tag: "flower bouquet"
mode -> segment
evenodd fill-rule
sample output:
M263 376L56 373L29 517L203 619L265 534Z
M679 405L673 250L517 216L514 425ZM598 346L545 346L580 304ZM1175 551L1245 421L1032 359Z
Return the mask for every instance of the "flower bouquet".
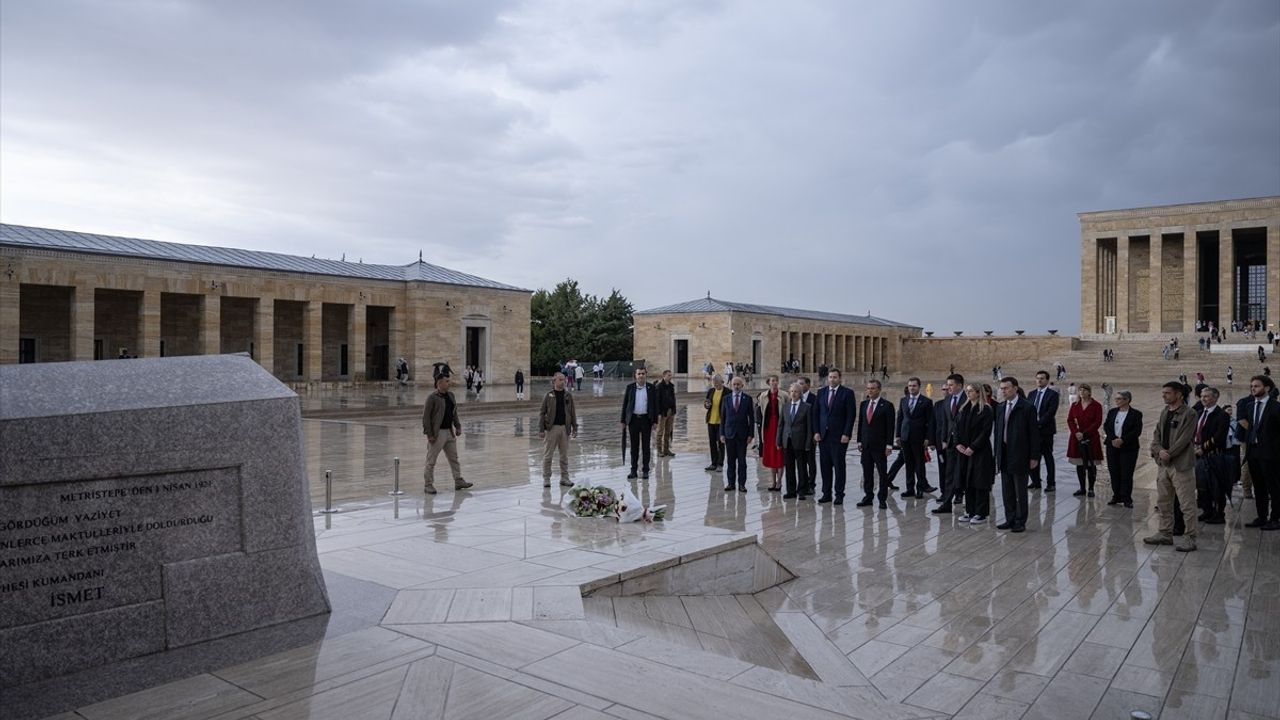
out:
M566 494L562 503L566 514L572 517L597 518L611 518L621 522L633 522L637 521L652 522L665 520L665 506L645 507L639 499L625 485L618 492L603 486L574 485Z

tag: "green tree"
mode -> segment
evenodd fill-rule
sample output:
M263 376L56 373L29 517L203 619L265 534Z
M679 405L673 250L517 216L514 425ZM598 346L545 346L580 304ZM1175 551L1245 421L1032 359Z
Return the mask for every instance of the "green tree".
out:
M629 360L632 352L632 306L616 289L604 300L592 295L583 294L576 280L566 279L551 290L539 289L531 298L531 371L541 376L553 372L567 359L575 358L584 363L602 360Z

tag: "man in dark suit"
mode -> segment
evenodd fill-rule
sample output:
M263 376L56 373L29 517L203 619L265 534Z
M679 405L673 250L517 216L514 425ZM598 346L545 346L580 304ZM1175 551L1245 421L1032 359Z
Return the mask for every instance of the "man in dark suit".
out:
M951 506L962 501L962 492L959 487L957 454L952 439L959 418L960 408L964 403L964 377L953 372L945 381L946 396L934 405L933 436L931 440L938 458L940 484L942 492L938 506L933 509L933 514L952 513Z
M748 445L754 434L755 414L752 398L743 391L745 383L742 377L735 375L731 381L732 392L722 398L720 412L722 422L720 426L720 441L725 447L724 461L726 468L726 492L734 490L735 482L740 492L746 492L747 456Z
M780 418L777 437L772 440L783 450L786 476L786 491L782 499L804 499L810 483L806 476L807 469L806 458L811 458L813 445L810 421L810 405L803 401L803 385L798 381L792 383L789 389L789 401L784 401L779 408Z
M719 431L721 420L720 407L723 397L729 393L729 389L725 387L722 377L718 374L713 374L713 387L707 389L704 400L705 417L710 454L710 464L704 470L714 472L722 471L724 459L723 455L724 449L719 440Z
M886 469L887 458L892 451L892 442L894 434L894 408L891 402L880 397L882 385L880 380L870 379L865 384L866 397L862 402L858 413L857 442L861 457L864 496L856 505L863 507L871 505L873 499L875 470L879 470L880 484L878 495L879 507L883 509L887 508L888 484Z
M806 468L805 477L807 484L800 489L800 494L810 496L815 495L818 474L817 465L817 445L815 442L805 458ZM802 399L810 408L810 431L813 432L818 423L817 394L812 388L810 378L801 376L798 381L802 384Z
M1107 504L1112 505L1123 503L1126 508L1133 508L1132 492L1134 472L1138 458L1140 438L1143 430L1143 417L1141 412L1131 407L1132 395L1130 391L1119 391L1115 398L1115 406L1109 410L1104 423L1104 443L1108 472L1112 480L1113 496Z
M1280 530L1280 403L1273 395L1274 381L1267 375L1255 375L1250 382L1250 402L1240 402L1240 412L1237 418L1238 426L1243 427L1246 440L1246 455L1249 471L1254 483L1254 492L1258 517L1245 525L1271 531Z
M846 454L852 435L857 408L855 394L841 384L842 375L839 369L832 368L828 372L827 378L828 384L818 393L816 402L818 421L814 429L814 441L818 443L822 476L823 492L818 503L832 502L834 489L834 503L842 506L846 482Z
M920 378L913 377L908 380L908 393L899 406L897 428L898 438L905 460L906 480L902 498L923 497L925 493L936 490L927 483L926 474L925 450L928 446L932 431L933 414L932 401L920 394Z
M1056 432L1056 417L1059 407L1060 397L1056 389L1050 385L1050 377L1047 371L1041 370L1036 373L1037 388L1028 395L1027 400L1032 404L1036 411L1038 433L1036 446L1033 450L1033 456L1045 466L1045 492L1052 492L1056 491L1054 453L1054 436ZM1041 487L1040 469L1038 464L1030 473L1030 487L1036 489Z
M637 368L634 375L635 381L626 387L621 416L622 429L629 431L631 451L631 461L628 479L633 479L637 477L638 458L642 449L643 465L642 475L646 480L649 476L651 457L651 436L659 418L659 409L657 392L654 384L646 382L647 373L644 368Z
M1230 425L1230 417L1218 406L1219 390L1206 386L1201 390L1196 422L1196 429L1193 441L1196 459L1195 470L1198 503L1202 512L1198 520L1207 524L1224 524L1227 495L1225 480L1228 476L1223 464Z
M674 421L677 410L676 393L671 370L664 370L661 375L661 379L656 385L658 395L659 417L657 432L658 457L675 457L674 453L670 450L674 427Z
M1028 472L1039 463L1034 456L1038 433L1034 406L1018 395L1018 381L1012 377L1004 377L1000 383L1000 389L1004 402L997 406L994 424L994 444L998 473L1000 471L1005 520L996 527L1018 533L1024 532L1028 514Z

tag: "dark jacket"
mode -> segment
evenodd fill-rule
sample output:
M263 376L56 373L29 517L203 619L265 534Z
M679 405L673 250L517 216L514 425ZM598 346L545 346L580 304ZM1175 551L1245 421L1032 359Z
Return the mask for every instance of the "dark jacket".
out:
M514 378L515 384L520 385L524 384L525 378L523 372L518 370L515 374Z
M1243 434L1248 446L1248 452L1251 457L1267 460L1280 458L1280 404L1275 397L1268 397L1262 413L1261 420L1256 428L1252 427L1255 410L1256 400L1251 397L1239 404L1240 411L1237 415L1237 421L1248 420L1250 426Z
M1059 408L1060 396L1057 390L1052 387L1045 387L1044 396L1040 403L1037 415L1037 426L1042 435L1056 434L1056 416ZM1041 390L1037 388L1028 393L1027 400L1035 407L1037 394Z
M945 396L933 404L933 418L930 441L934 446L941 449L945 443L950 448L951 444L950 440L959 418L959 412L963 407L968 399L961 393L957 402L957 413L953 416L951 412L951 396Z
M428 396L424 406L423 421L423 432L434 443L443 422L447 406L444 396L437 391L433 391ZM453 423L454 435L461 433L462 427L460 423L458 405L451 390L447 395L454 400Z
M1119 409L1114 407L1109 410L1103 425L1104 437L1103 441L1106 448L1112 452L1138 452L1143 426L1143 417L1141 412L1134 408L1130 407L1119 436L1123 443L1123 448L1114 448L1111 442L1117 438L1114 431L1115 419Z
M710 423L713 400L716 389L714 386L707 389L704 398L705 418L705 422ZM722 397L732 392L730 388L726 386L721 388Z
M546 432L551 428L554 422L556 413L555 402L555 391L551 390L545 395L540 409L539 428L540 432ZM564 394L565 414L565 429L572 434L577 432L578 428L573 394L566 390Z
M658 405L659 415L663 416L676 411L676 395L674 383L659 381L656 385L658 396Z
M973 450L973 456L956 455L964 464L964 476L968 487L980 490L991 488L994 484L995 462L991 439L993 430L995 413L991 407L984 404L977 406L966 404L961 409L956 424L956 444L964 446Z
M932 436L933 410L933 402L923 395L917 395L914 408L911 408L911 401L909 396L902 399L898 408L897 435L904 442L928 442Z
M813 443L812 438L813 433L810 422L811 410L811 404L801 401L793 421L790 414L791 401L788 399L779 406L780 416L775 442L779 447L803 451L811 451Z
M1039 434L1034 407L1026 399L1016 398L997 405L994 418L994 448L997 467L1002 471L1008 469L1017 474L1029 473L1034 444L1038 449ZM1006 437L1006 414L1009 414L1007 433Z
M815 434L821 435L824 441L838 442L841 436L852 437L857 408L855 394L851 389L841 385L836 388L834 397L829 402L828 397L832 392L830 386L826 386L818 392L816 401L818 422L814 429Z
M1230 420L1220 406L1215 406L1213 412L1205 418L1205 423L1200 432L1200 442L1199 447L1203 455L1214 455L1226 449L1227 437L1230 431ZM1199 413L1194 420L1198 427L1200 419Z
M755 412L753 398L746 391L739 393L738 409L734 409L734 392L731 390L722 397L720 411L721 415L720 436L726 439L732 439L740 437L749 438L754 434Z
M621 414L621 422L628 425L633 418L636 399L637 384L633 382L627 386L624 395L624 401ZM652 422L656 423L659 416L657 392L654 384L645 382L645 387L648 393L647 402L647 415Z
M861 445L863 454L874 452L883 453L886 448L892 446L894 439L894 419L895 415L893 403L881 396L877 401L876 408L871 420L867 421L867 412L870 400L865 398L860 404L858 414L856 442Z

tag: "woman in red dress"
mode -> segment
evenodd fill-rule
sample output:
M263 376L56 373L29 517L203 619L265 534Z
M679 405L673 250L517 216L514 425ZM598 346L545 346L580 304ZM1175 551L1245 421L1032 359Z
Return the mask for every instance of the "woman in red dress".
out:
M778 447L775 441L781 404L781 398L779 388L779 377L771 374L768 378L768 389L760 394L757 400L757 427L761 434L758 443L763 464L771 470L771 484L768 491L781 491L781 481L784 464L784 454L782 448Z
M1100 403L1092 400L1091 385L1081 383L1077 388L1078 400L1070 406L1067 421L1070 432L1067 456L1070 463L1076 466L1080 489L1072 495L1093 497L1098 463L1103 457L1103 450L1099 432L1103 419L1103 411Z

